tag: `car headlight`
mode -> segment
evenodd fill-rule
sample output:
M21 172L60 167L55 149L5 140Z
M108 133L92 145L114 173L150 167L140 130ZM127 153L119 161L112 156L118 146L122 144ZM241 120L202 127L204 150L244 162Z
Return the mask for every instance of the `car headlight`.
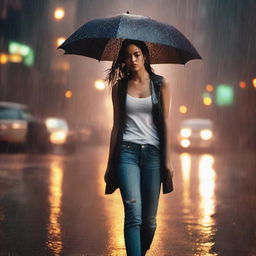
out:
M190 141L187 139L183 139L180 141L180 145L184 148L188 148L190 145Z
M190 131L192 130L188 128L184 128L182 129L181 129L180 133L182 137L187 138L190 136L191 136L192 131Z
M67 134L63 131L56 131L52 133L51 132L50 139L51 143L56 144L62 144L66 142Z
M47 118L45 121L45 123L47 127L47 129L51 129L57 127L58 125L58 121L54 118Z
M12 123L12 126L10 126L14 129L26 129L27 125L25 123L21 123L16 122Z
M213 134L211 130L208 129L204 129L200 131L200 137L204 140L208 140L212 138Z

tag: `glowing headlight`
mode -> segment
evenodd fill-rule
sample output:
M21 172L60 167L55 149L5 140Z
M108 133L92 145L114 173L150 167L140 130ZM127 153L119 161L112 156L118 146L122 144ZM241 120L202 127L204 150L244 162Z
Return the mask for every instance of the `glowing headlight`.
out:
M184 148L188 148L190 145L190 141L187 139L183 139L180 141L180 145Z
M181 129L180 133L182 137L187 138L191 135L191 129L187 128L182 128L184 129Z
M12 128L15 129L25 129L26 128L26 124L22 123L18 123L14 122L12 125Z
M64 131L57 131L53 132L50 136L50 139L51 143L56 144L61 144L65 143L67 135Z
M57 125L58 127L58 121L54 118L47 118L45 121L45 123L48 129L55 128Z
M212 135L212 131L208 129L205 129L200 131L200 136L203 140L207 140L211 139L213 134Z

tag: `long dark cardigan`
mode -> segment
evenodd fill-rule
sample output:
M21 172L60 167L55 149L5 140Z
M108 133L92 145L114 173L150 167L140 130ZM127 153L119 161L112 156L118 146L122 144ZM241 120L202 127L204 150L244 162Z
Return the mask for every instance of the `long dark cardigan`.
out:
M158 135L160 140L161 169L161 181L163 185L163 193L168 193L173 191L173 185L171 173L171 170L168 169L165 164L166 154L166 145L164 119L163 115L162 102L162 97L160 92L160 88L163 82L163 77L152 73L151 78L151 85L152 105L152 109L153 121L157 128ZM120 114L119 118L120 122L117 135L117 139L110 157L109 166L109 172L106 184L105 194L111 194L119 187L116 175L117 166L119 158L120 152L120 146L123 138L123 134L126 122L126 106L125 108L128 83L128 79L121 79L118 84L118 94L119 114Z

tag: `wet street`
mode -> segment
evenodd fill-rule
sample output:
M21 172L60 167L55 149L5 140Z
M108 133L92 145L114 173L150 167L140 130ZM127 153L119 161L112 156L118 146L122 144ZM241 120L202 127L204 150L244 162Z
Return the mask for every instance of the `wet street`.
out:
M123 208L119 190L111 195L104 195L105 184L103 178L108 156L108 146L92 146L81 148L78 152L72 155L55 154L41 155L11 154L0 154L0 255L46 256L51 255L84 256L121 256L125 255L123 232ZM255 153L251 152L208 154L200 154L180 153L172 152L172 158L175 169L174 178L174 192L167 194L161 194L158 215L158 226L149 256L247 256L256 256L256 182L255 170L256 164Z

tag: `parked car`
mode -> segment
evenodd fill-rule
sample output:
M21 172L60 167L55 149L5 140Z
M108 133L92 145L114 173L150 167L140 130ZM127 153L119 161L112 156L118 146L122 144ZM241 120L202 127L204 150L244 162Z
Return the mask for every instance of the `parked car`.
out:
M183 150L198 149L209 150L213 149L214 146L216 142L216 133L214 129L214 125L212 120L203 118L193 118L189 119L186 119L182 121L177 132L176 139L176 146L178 150Z
M6 144L8 146L16 145L18 147L24 148L29 151L47 152L50 146L49 139L49 134L45 125L44 120L33 114L27 105L11 102L0 102L0 144L2 148L6 148Z
M61 118L51 117L49 117L45 119L45 123L48 131L50 135L50 143L56 148L61 148L70 152L72 152L76 150L77 142L77 137L76 132L72 129L70 127L65 119Z

